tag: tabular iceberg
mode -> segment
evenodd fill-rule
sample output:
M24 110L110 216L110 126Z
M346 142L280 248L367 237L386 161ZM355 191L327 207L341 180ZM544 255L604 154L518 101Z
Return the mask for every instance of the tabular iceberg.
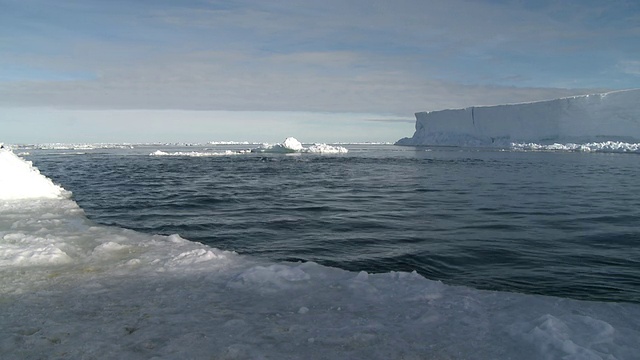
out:
M463 109L453 109L416 113L416 131L412 137L400 139L396 145L438 145L471 146L504 145L513 142L525 142L548 143L560 141L574 141L581 142L615 140L640 141L640 88L599 94L578 96L537 102L503 105L470 107Z

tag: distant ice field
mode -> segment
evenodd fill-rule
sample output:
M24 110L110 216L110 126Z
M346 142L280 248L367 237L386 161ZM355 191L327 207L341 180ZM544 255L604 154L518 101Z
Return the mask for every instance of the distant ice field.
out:
M638 300L638 197L635 185L637 155L547 151L445 148L405 148L381 145L341 145L346 151L315 151L291 141L285 147L259 147L270 151L246 151L246 144L220 144L205 146L32 146L0 151L0 354L3 359L149 359L182 358L251 359L636 359L640 349L640 304Z

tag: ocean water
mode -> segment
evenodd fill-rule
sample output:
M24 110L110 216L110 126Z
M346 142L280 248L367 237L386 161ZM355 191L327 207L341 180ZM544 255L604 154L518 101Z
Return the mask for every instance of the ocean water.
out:
M465 359L578 359L635 360L640 352L640 316L638 266L636 171L637 154L607 154L533 147L501 149L414 148L383 145L303 146L292 140L285 146L259 147L249 144L198 146L15 146L0 150L0 351L1 359Z
M399 147L391 145L344 145L349 153L331 154L241 153L251 145L219 145L201 146L138 146L133 148L93 149L30 149L27 156L42 173L69 191L91 221L150 234L175 235L213 247L276 262L312 262L356 272L378 273L415 271L428 279L474 288L598 301L640 303L640 171L638 154L608 154L567 151L522 151L494 149ZM159 149L165 156L149 155Z

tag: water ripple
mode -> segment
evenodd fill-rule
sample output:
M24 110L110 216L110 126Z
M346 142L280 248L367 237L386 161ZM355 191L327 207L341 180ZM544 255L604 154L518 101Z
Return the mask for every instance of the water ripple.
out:
M34 156L34 161L41 171L74 193L74 197L92 220L151 233L175 234L216 247L276 260L314 261L351 270L380 271L417 271L432 279L480 288L544 294L591 300L640 302L640 193L636 185L640 172L634 156L570 153L531 153L438 149L429 152L393 151L388 147L372 147L366 151L353 151L344 156L237 156L206 158L119 156L117 152L74 156Z

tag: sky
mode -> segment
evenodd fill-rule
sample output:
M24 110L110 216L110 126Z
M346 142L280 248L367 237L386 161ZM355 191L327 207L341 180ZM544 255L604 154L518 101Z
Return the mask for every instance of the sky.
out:
M386 0L348 0L299 1L287 0L172 0L0 0L0 141L10 143L77 142L199 142L233 140L278 142L291 135L303 142L393 141L414 134L415 112L550 99L574 95L640 87L640 3L636 0Z

